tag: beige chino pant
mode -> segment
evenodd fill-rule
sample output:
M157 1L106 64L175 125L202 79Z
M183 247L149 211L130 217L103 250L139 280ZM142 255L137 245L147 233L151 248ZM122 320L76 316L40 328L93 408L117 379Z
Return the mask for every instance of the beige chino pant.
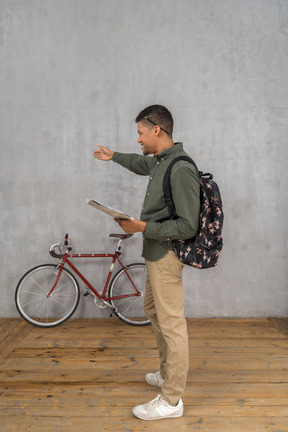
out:
M160 369L161 375L165 381L162 387L162 398L172 405L176 405L183 394L186 384L189 365L189 355L187 325L184 313L184 299L182 277L183 264L178 259L176 255L173 251L169 251L164 257L156 261L150 261L146 260L147 276L144 305L145 313L150 320L155 334L158 349L160 357Z

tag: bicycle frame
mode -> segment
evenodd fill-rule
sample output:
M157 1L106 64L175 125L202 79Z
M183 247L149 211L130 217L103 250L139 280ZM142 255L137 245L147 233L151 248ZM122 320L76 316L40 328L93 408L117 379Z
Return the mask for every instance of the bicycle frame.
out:
M51 289L47 296L48 297L52 294L59 281L61 274L65 264L67 263L93 293L97 296L99 300L110 301L110 300L141 296L141 295L127 271L127 268L120 258L121 252L120 253L121 247L120 248L121 240L120 240L114 254L69 254L69 248L67 248L66 252L59 264L59 271L54 285ZM69 258L112 258L112 262L107 277L102 295L93 287L85 277L72 263ZM105 296L109 285L116 261L119 263L135 290L135 293L131 294L124 294L119 296L107 297Z

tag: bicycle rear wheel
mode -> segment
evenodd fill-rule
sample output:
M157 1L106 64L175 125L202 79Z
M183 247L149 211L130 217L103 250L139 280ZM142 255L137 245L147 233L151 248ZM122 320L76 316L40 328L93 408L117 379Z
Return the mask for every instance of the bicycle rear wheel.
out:
M57 265L49 264L40 265L28 271L20 280L17 286L15 294L15 300L16 306L21 316L28 322L36 326L43 327L54 327L66 321L75 311L78 305L80 297L80 291L78 283L74 276L67 270L64 267L58 282L52 294L48 298L47 296L56 281L59 271Z
M141 263L135 263L129 265L124 269L119 270L115 275L110 284L109 289L109 297L122 297L111 300L110 301L114 309L116 316L126 323L133 325L141 326L149 324L150 320L145 316L144 309L144 298L146 279L146 274L147 272L145 264ZM136 294L137 292L133 284L135 285L140 294L138 297ZM134 294L136 295L132 297L124 297L122 296Z

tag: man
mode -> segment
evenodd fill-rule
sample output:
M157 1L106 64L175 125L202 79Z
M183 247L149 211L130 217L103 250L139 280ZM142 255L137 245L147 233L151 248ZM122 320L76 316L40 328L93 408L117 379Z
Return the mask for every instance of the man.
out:
M152 420L179 417L183 415L183 403L181 398L186 385L189 363L187 324L184 314L184 299L182 281L182 273L183 265L178 259L172 248L172 239L186 239L194 236L198 229L200 202L200 193L198 173L192 164L186 161L179 161L172 167L171 176L172 196L178 218L170 221L162 187L163 177L168 166L173 159L181 155L188 155L184 152L182 143L174 143L172 138L173 126L173 119L171 113L164 107L160 105L152 105L140 112L136 119L139 137L138 142L141 146L143 155L114 152L98 144L98 150L94 151L94 157L105 161L112 160L139 175L148 175L149 179L140 219L126 220L115 219L126 233L143 232L143 254L147 269L147 276L144 305L144 310L153 327L160 357L160 371L146 374L145 380L149 384L161 388L161 394L150 402L135 407L132 412L137 417L144 420Z

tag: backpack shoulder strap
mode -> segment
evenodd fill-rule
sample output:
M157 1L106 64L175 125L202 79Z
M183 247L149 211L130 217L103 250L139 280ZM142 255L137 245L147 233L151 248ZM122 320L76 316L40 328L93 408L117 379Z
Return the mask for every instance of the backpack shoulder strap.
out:
M168 207L170 220L171 219L173 219L176 214L174 205L172 197L170 180L171 170L175 163L181 160L187 161L193 164L199 175L199 172L197 166L193 160L188 156L179 156L172 160L167 169L164 175L163 182L163 190L166 203Z

